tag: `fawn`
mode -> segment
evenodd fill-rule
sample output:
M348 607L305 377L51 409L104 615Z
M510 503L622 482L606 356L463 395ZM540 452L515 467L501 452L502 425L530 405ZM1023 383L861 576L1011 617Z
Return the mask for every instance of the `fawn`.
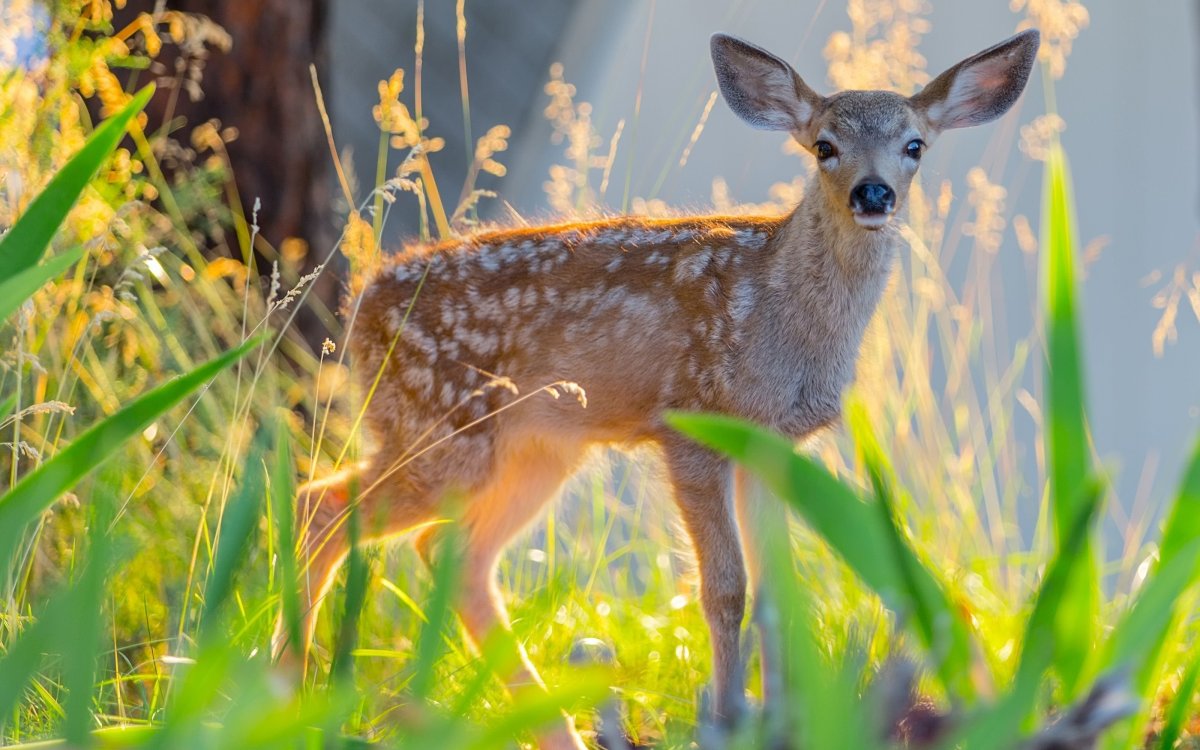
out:
M623 218L485 233L428 247L410 248L370 281L360 296L350 343L357 373L371 397L365 413L376 451L366 463L300 489L298 510L306 565L302 654L310 644L316 610L348 550L347 513L356 504L365 540L379 540L429 523L445 514L444 497L460 496L464 563L460 615L476 643L508 619L493 576L501 548L530 522L595 444L656 443L662 453L679 511L695 549L713 654L715 718L731 723L743 706L745 677L738 644L749 584L741 541L750 523L727 461L668 430L661 416L668 409L722 412L761 423L799 439L839 419L842 391L851 380L864 330L883 292L901 239L894 223L924 151L942 130L991 122L1012 107L1026 85L1040 37L1031 29L952 66L912 98L885 91L847 91L824 97L814 92L786 62L744 41L717 33L710 43L719 88L732 111L755 128L790 132L816 159L818 179L792 214L775 217L694 217L666 220ZM502 384L571 390L581 398L520 397ZM542 740L543 747L581 747L569 724ZM514 683L542 684L525 655ZM744 549L754 572L753 545Z

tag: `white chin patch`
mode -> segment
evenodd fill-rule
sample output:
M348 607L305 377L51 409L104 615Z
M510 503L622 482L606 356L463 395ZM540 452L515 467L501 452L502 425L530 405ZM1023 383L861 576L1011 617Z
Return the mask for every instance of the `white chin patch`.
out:
M869 229L879 229L885 226L890 219L890 214L876 214L854 213L854 220L861 227Z

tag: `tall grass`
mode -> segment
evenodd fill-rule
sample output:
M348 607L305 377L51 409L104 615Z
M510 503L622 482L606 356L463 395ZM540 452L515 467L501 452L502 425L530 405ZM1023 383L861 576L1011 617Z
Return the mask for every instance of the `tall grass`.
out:
M314 354L290 326L298 305L317 306L295 255L279 250L273 274L258 277L251 248L274 252L235 200L224 143L233 133L201 124L173 135L136 116L131 94L164 43L184 43L198 61L223 39L219 29L169 12L110 29L107 1L86 7L56 6L46 28L52 53L35 71L11 67L0 78L0 145L20 179L0 183L0 223L11 227L0 247L37 245L20 228L82 154L102 154L70 214L37 222L57 233L47 260L0 272L0 335L10 340L0 376L0 428L6 435L0 552L6 569L0 624L0 722L5 743L60 738L59 745L254 748L376 743L401 747L497 747L555 720L562 709L601 709L607 746L620 747L620 735L662 747L759 745L785 734L817 747L874 744L909 709L903 663L919 663L914 685L937 704L926 718L973 747L1011 747L1018 735L1055 739L1048 717L1084 718L1113 747L1140 747L1147 728L1162 726L1158 747L1187 732L1200 654L1188 614L1194 595L1199 468L1185 477L1162 543L1129 562L1146 570L1108 602L1100 598L1091 540L1105 493L1086 446L1074 289L1079 248L1069 209L1069 182L1051 113L1030 123L1028 155L1045 160L1047 203L1040 218L1012 217L1022 247L1049 260L1044 326L1011 344L996 334L990 278L1007 218L1000 174L973 169L962 203L948 181L915 192L907 228L912 260L898 271L868 338L849 428L818 440L807 456L745 425L705 434L760 468L790 508L770 541L778 618L764 645L787 665L782 698L728 739L699 720L709 668L705 626L650 455L624 462L602 454L571 483L564 504L510 551L500 570L518 638L554 689L549 695L508 695L499 681L516 651L503 633L476 654L464 642L448 604L456 584L453 559L427 572L409 549L358 551L318 624L318 651L304 683L266 659L271 622L280 607L296 622L291 487L358 455L358 403L347 397L344 331ZM338 247L312 250L349 259L355 285L380 262L379 238L394 200L418 201L421 240L472 231L477 202L489 200L510 132L501 125L468 142L473 161L454 206L429 157L445 145L422 115L419 34L417 71L406 89L402 72L379 84L380 164L396 150L405 156L395 175L381 171L366 196L342 183L350 213ZM924 21L920 4L850 0L852 27L826 47L835 86L913 89L928 80L917 47ZM565 161L548 176L548 204L571 216L605 211L610 181L620 180L623 122L611 135L596 132L591 111L556 65L545 92ZM1082 5L1041 1L1025 9L1047 38L1047 85L1066 63ZM1023 476L1013 424L1022 409L1034 415L1045 457L1036 476ZM804 192L802 179L772 187L766 205L738 203L715 181L712 202L722 211L785 209ZM1026 488L1047 489L1047 514L1032 544L1019 531L1016 500ZM1072 713L1095 688L1116 699L1112 715ZM697 122L679 122L688 150L700 142L712 98ZM581 669L596 641L609 644L612 662ZM943 269L970 253L966 283L952 284ZM665 210L654 194L621 197L642 212ZM93 128L80 99L97 99L108 123ZM191 66L168 81L172 97L188 90ZM1030 362L1045 347L1051 367L1040 382ZM86 146L128 130L122 145Z

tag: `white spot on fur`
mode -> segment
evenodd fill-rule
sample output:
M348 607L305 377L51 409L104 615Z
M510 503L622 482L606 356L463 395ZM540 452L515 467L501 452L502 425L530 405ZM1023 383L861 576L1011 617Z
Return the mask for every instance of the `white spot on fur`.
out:
M456 337L464 343L473 353L486 357L495 354L499 345L499 337L494 334L489 335L473 329L461 329L456 332Z
M494 252L484 252L479 257L479 264L485 271L494 273L500 269L500 259Z
M503 309L499 301L493 297L487 297L479 300L474 307L474 314L480 319L498 323L503 321L506 317Z
M410 319L404 326L400 334L400 338L413 353L418 353L430 360L436 359L437 351L436 341L420 329Z
M417 366L407 363L401 373L401 380L418 398L425 399L430 398L433 388L433 375L430 368Z
M397 307L392 307L387 310L386 317L386 329L389 334L394 336L399 329L403 322L404 311Z
M399 282L406 282L419 277L421 272L420 269L415 268L411 265L407 264L402 264L396 266L393 272L394 279Z
M753 309L755 302L755 289L753 281L749 279L742 279L735 284L730 305L730 317L738 324L743 323L749 316Z
M455 307L449 298L443 298L440 303L440 321L443 327L449 329L453 327L455 320Z
M472 420L476 420L481 419L487 415L488 411L488 405L482 396L475 396L465 407L469 414Z
M712 257L711 249L705 248L680 259L675 266L673 277L676 283L684 283L697 279L703 275Z
M765 245L766 239L766 234L757 230L749 229L743 229L736 232L736 241L739 247L754 250L762 249Z
M719 305L721 294L721 285L716 275L709 278L705 288L705 298L708 303L714 306Z

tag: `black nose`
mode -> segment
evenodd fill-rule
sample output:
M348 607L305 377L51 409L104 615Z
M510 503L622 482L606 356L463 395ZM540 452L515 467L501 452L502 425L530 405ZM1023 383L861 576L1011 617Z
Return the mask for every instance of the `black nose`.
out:
M851 207L855 212L867 214L886 214L891 212L895 204L895 193L887 184L864 182L855 187L851 194Z

